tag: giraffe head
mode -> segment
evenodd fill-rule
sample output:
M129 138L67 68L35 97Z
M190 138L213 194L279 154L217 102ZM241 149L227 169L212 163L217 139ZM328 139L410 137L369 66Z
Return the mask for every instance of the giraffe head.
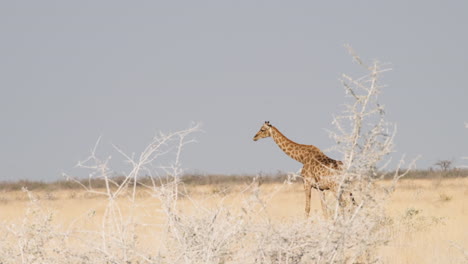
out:
M256 141L262 138L270 137L271 135L271 131L272 125L268 122L270 121L265 121L265 122L257 133L254 137L253 140Z

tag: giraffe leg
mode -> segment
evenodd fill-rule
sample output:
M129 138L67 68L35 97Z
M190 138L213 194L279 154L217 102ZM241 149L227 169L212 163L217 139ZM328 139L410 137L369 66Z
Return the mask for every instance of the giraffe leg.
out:
M312 186L309 180L308 179L304 179L304 188L306 199L305 208L305 212L306 218L308 218L310 213L310 206L311 194L311 190Z
M328 219L329 217L328 207L326 201L325 192L318 189L320 199L321 203L322 211L325 219Z
M347 203L346 198L343 196L345 196L344 192L341 196L338 201L341 213L341 216L344 217L346 212L345 207L346 209Z

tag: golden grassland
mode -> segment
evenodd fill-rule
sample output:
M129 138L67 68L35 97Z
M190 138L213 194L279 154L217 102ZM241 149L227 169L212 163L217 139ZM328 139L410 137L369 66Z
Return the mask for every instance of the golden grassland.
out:
M468 249L468 178L453 178L451 179L405 179L400 181L387 206L388 221L391 225L388 235L392 240L381 249L383 263L464 263ZM42 209L53 211L53 222L64 229L76 228L95 229L99 228L102 216L108 202L105 197L88 193L83 190L69 189L68 190L34 191L34 195L39 198ZM304 195L301 184L297 183L291 184L265 183L260 186L261 196L268 202L265 211L272 219L280 221L291 221L303 217ZM188 212L197 208L194 203L207 207L219 205L220 203L233 209L240 208L239 203L245 200L241 191L247 186L241 183L233 184L187 185L185 191L191 198L181 197L178 203L180 210ZM137 232L142 239L152 245L158 245L157 236L150 235L160 228L164 217L158 209L161 204L145 190L140 188L137 199L139 206L134 210L134 215L147 225L141 227ZM1 191L0 196L0 223L5 224L15 223L20 224L30 203L27 194L21 191ZM312 199L312 214L322 214L318 195L314 191ZM121 197L119 202L123 215L129 208L129 197Z

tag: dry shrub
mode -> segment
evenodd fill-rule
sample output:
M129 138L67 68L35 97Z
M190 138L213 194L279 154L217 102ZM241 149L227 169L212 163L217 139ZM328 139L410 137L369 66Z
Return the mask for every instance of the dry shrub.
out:
M440 193L439 196L439 201L443 202L447 202L451 201L453 197L444 193Z
M92 254L86 251L76 250L72 247L66 246L69 238L66 232L61 231L60 226L53 224L53 212L45 210L38 199L27 189L22 190L28 194L30 202L21 223L7 224L2 225L0 233L2 236L0 240L0 263L29 263L33 264L52 263L86 263L92 258Z

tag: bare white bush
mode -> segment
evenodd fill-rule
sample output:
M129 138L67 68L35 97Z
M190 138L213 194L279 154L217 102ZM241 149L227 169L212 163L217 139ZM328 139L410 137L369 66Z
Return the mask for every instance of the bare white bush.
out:
M334 118L335 131L329 133L336 142L335 150L343 154L344 167L335 178L340 187L337 196L332 202L333 218L330 222L315 218L314 223L306 220L287 225L275 225L270 222L265 226L260 226L260 238L257 245L257 256L256 260L260 263L374 263L379 262L378 249L390 240L388 227L389 223L384 211L385 203L395 187L395 183L386 189L375 183L384 177L384 170L390 161L385 159L393 150L394 127L386 121L385 116L384 106L379 103L378 96L382 87L380 80L381 74L389 70L376 61L368 66L348 47L354 59L367 73L358 79L343 74L342 82L349 100L343 113ZM338 202L343 195L349 196L352 192L358 204L352 207L350 202L345 208ZM398 169L393 178L395 182L407 172L399 173Z
M89 192L103 195L109 200L103 216L99 239L92 247L102 252L107 261L114 263L152 263L158 258L140 250L137 246L138 240L136 229L141 224L135 217L135 211L140 208L136 200L137 187L142 177L149 176L152 181L153 186L144 186L158 194L158 198L162 200L162 209L166 214L169 224L174 219L180 219L177 215L177 205L180 177L182 172L180 164L180 156L184 146L193 141L188 137L193 133L199 130L199 125L194 125L188 129L167 134L160 133L154 137L151 143L143 150L139 156L129 155L115 145L115 150L121 154L131 166L129 172L125 174L123 181L119 183L112 180L109 165L110 157L102 160L95 156L96 147L94 148L90 157L83 162L78 163L80 167L92 170L90 177L103 179L106 187L104 192L94 190L91 184L82 186ZM162 156L174 153L174 162L166 166L156 166L155 161ZM130 206L124 215L117 200L117 199L129 194ZM155 184L156 179L160 184Z
M95 190L91 185L83 186L88 192L99 194L106 196L108 201L101 227L101 235L98 243L93 244L92 248L101 251L106 256L105 260L115 263L221 263L233 259L234 252L245 234L245 224L241 215L234 215L228 208L221 205L214 208L207 207L191 199L183 189L180 179L182 172L180 158L183 147L194 140L189 139L190 134L199 130L198 126L194 126L189 129L168 134L159 134L140 155L137 159L127 154L119 148L115 147L118 152L123 155L131 166L131 170L125 177L122 183L118 184L110 178L111 171L108 165L109 158L102 160L96 157L94 148L90 157L78 166L92 170L91 177L104 179L106 186L105 192ZM139 209L136 199L137 185L142 185L152 196L161 202L161 207L156 209L163 215L163 232L156 234L160 236L161 246L157 253L144 252L139 249L136 227L141 224L134 219L134 211ZM131 207L124 216L116 200L123 195L129 191ZM193 213L182 212L178 206L180 195L191 201ZM155 166L155 162L160 156L174 153L174 162L166 166ZM151 186L141 183L142 173L149 176L152 182Z
M92 258L94 252L88 251L74 250L73 247L66 247L69 238L67 233L62 231L59 225L53 224L54 213L44 209L35 195L26 189L22 190L27 193L29 200L29 205L21 223L15 223L2 225L2 243L0 243L0 262L5 264L10 263L29 263L33 264L52 263L88 263Z
M324 262L351 263L358 262L372 263L377 262L379 258L377 251L379 247L388 242L389 236L385 234L388 221L384 209L387 200L394 189L396 181L409 171L400 173L398 169L393 177L394 182L390 187L384 188L375 183L385 176L384 170L390 161L388 156L393 150L393 141L396 128L386 121L384 107L377 100L383 86L380 82L381 74L391 69L385 68L376 60L370 65L365 64L361 58L348 46L347 47L354 59L368 74L358 78L353 78L347 75L343 75L342 83L350 100L343 114L335 118L333 122L337 130L330 133L337 143L335 149L343 154L344 170L337 176L340 186L338 196L353 192L359 205L350 209L347 214L342 211L338 202L335 202L333 224L326 237L330 237L324 245L324 249L332 247L332 251L325 255Z

